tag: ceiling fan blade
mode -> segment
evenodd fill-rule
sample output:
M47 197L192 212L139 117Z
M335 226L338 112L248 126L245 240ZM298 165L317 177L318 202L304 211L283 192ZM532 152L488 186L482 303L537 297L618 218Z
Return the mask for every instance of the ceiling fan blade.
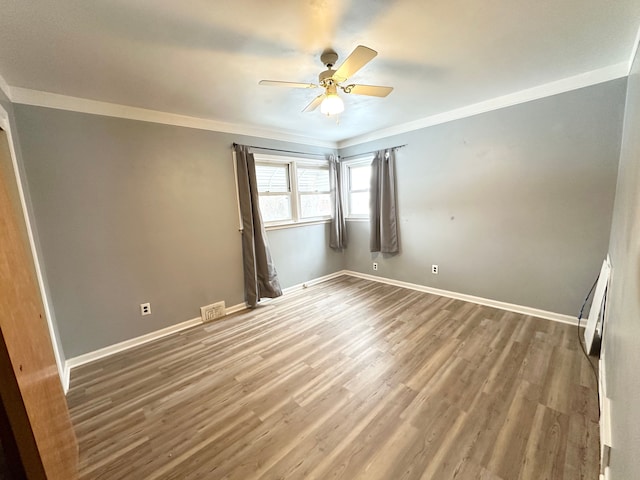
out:
M322 95L317 96L314 100L303 109L303 112L310 112L316 109L322 102L325 96L325 94L320 94Z
M343 88L346 93L379 97L385 97L393 91L393 87L382 86L362 85L351 85Z
M336 71L333 78L340 82L344 81L353 75L376 56L377 52L365 46L359 45L353 51Z
M261 85L270 86L276 86L294 88L317 88L318 85L311 83L286 82L280 81L262 80L258 83Z

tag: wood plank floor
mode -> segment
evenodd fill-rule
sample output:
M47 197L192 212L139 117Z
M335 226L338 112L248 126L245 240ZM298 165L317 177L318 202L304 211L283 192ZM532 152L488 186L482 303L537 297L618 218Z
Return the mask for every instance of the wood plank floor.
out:
M575 327L401 288L344 276L278 299L252 311L222 319L73 370L68 400L80 447L81 479L368 479L482 479L486 480L543 479L597 480L599 451L597 398L594 375L579 348Z

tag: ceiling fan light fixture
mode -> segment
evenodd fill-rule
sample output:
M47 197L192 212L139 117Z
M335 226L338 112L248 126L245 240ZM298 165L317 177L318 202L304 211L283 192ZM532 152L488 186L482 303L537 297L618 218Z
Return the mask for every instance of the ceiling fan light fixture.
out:
M359 44L337 69L333 68L338 58L336 52L331 49L326 49L321 56L321 61L328 68L319 74L317 84L268 80L261 80L258 84L263 85L297 88L324 88L324 92L313 99L302 111L311 112L320 107L321 113L328 116L336 116L343 112L345 108L344 102L337 92L339 88L346 94L379 97L386 97L393 89L392 87L354 84L340 85L357 72L376 56L378 52Z
M325 96L320 106L321 113L328 116L336 115L342 113L344 110L344 103L342 99L335 93L330 93Z

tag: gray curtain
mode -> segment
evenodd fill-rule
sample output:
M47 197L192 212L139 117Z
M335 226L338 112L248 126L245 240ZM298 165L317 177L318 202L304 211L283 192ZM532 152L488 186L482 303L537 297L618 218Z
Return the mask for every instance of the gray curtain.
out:
M399 247L397 224L396 195L395 149L377 151L372 164L371 173L370 196L370 252L399 253Z
M259 200L254 157L246 146L234 145L236 156L238 194L242 221L242 242L245 295L245 301L249 307L254 308L261 298L274 298L282 295L282 291L277 277L277 273L271 257L269 246L259 207Z
M339 250L346 248L346 228L342 202L342 189L340 164L335 156L332 154L329 158L329 165L331 186L332 218L330 226L330 246L332 249Z

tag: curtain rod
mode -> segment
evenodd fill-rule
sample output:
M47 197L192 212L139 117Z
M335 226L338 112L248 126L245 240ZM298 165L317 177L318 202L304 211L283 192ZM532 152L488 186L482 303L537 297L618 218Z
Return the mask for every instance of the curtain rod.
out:
M344 157L339 157L341 161L342 160L352 158L359 157L372 154L374 154L378 151L374 151L370 152L366 152L352 155ZM407 146L409 144L403 144L398 146L390 147L382 150L397 150Z
M249 145L244 145L244 146L257 149L277 152L294 154L312 156L319 156L325 158L327 154L317 153L310 153L295 151L280 149L271 148ZM233 144L234 147L238 145L235 141Z

